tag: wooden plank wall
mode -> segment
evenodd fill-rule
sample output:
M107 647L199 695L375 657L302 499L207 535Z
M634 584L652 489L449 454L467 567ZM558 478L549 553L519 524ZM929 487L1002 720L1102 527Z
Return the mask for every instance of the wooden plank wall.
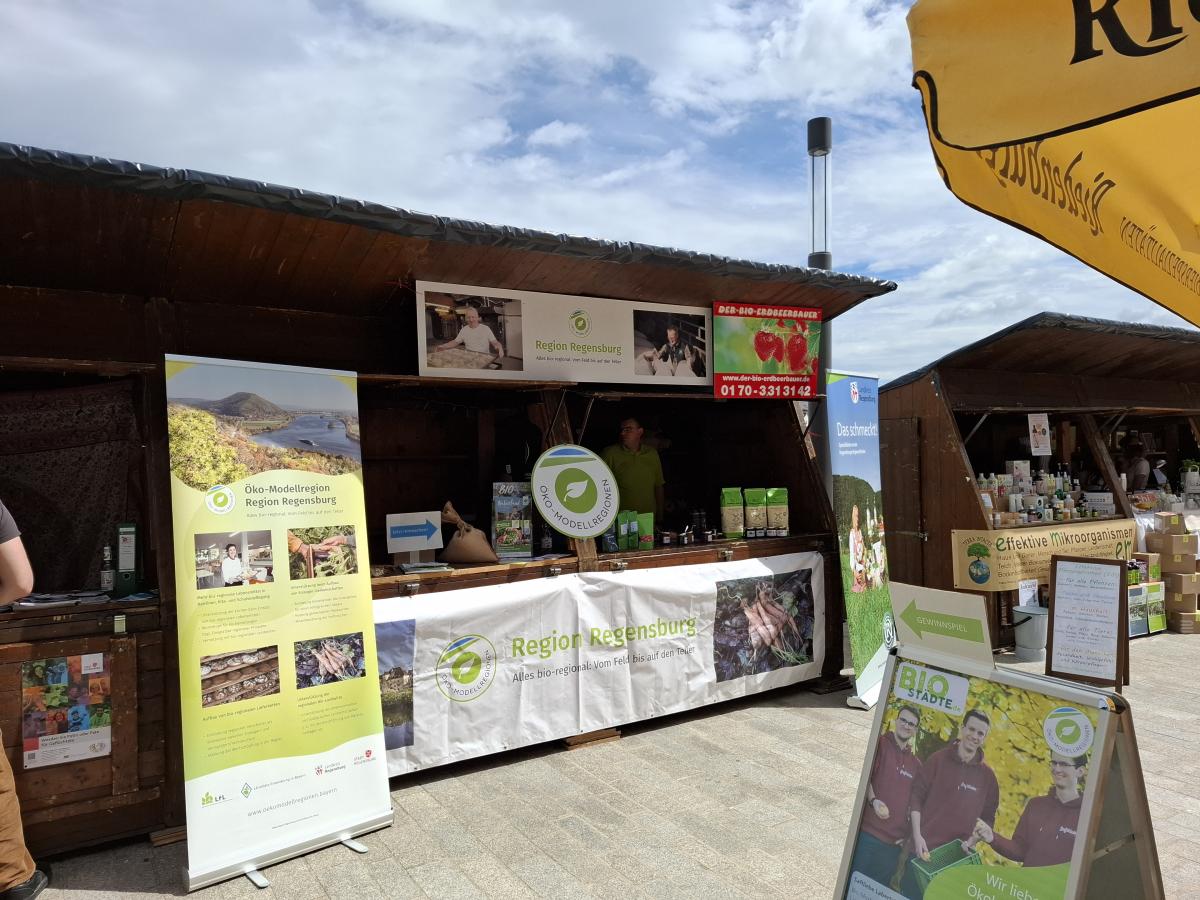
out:
M921 509L928 540L921 545L924 586L953 591L953 573L950 549L951 529L986 528L988 524L962 443L962 438L935 374L931 373L917 381L881 392L881 419L913 418L918 419L921 437ZM889 533L887 541L889 560L893 562L905 552L906 544L894 541ZM891 463L885 458L885 467Z
M117 636L110 634L35 643L10 643L0 647L0 728L4 736L4 749L16 776L27 842L34 854L84 846L144 832L162 822L163 779L166 768L163 637L160 630ZM21 670L23 661L79 655L86 653L108 653L112 704L112 752L110 756L25 770L22 743Z

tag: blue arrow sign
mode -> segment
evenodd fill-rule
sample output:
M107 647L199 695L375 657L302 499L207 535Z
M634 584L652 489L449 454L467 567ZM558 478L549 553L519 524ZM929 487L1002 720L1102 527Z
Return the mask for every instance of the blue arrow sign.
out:
M430 520L426 519L425 523L394 525L389 529L389 538L396 540L400 539L421 538L428 540L439 530Z

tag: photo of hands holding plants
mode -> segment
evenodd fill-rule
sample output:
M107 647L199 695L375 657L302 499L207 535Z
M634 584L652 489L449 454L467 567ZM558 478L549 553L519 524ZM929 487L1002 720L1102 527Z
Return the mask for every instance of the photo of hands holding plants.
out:
M289 573L293 580L354 574L358 572L355 528L351 525L339 526L323 526L289 529L286 534L289 554Z
M812 661L813 605L810 569L795 572L716 582L717 596L713 638L714 665L718 682L806 663Z
M357 632L295 642L294 648L297 688L302 689L358 678L365 676L363 633Z
M931 897L1036 896L1045 900L1064 896L1086 789L1098 717L1095 710L1065 706L1060 699L993 681L961 676L905 661L899 664L875 745L859 831L850 867L847 897ZM954 714L933 706L949 702Z

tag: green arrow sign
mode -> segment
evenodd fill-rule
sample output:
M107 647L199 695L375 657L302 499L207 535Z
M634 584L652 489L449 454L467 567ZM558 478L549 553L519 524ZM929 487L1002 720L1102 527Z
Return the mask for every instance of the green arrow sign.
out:
M985 641L982 622L973 618L919 609L914 599L901 614L900 619L921 638L926 634L959 639L975 643L981 643Z

